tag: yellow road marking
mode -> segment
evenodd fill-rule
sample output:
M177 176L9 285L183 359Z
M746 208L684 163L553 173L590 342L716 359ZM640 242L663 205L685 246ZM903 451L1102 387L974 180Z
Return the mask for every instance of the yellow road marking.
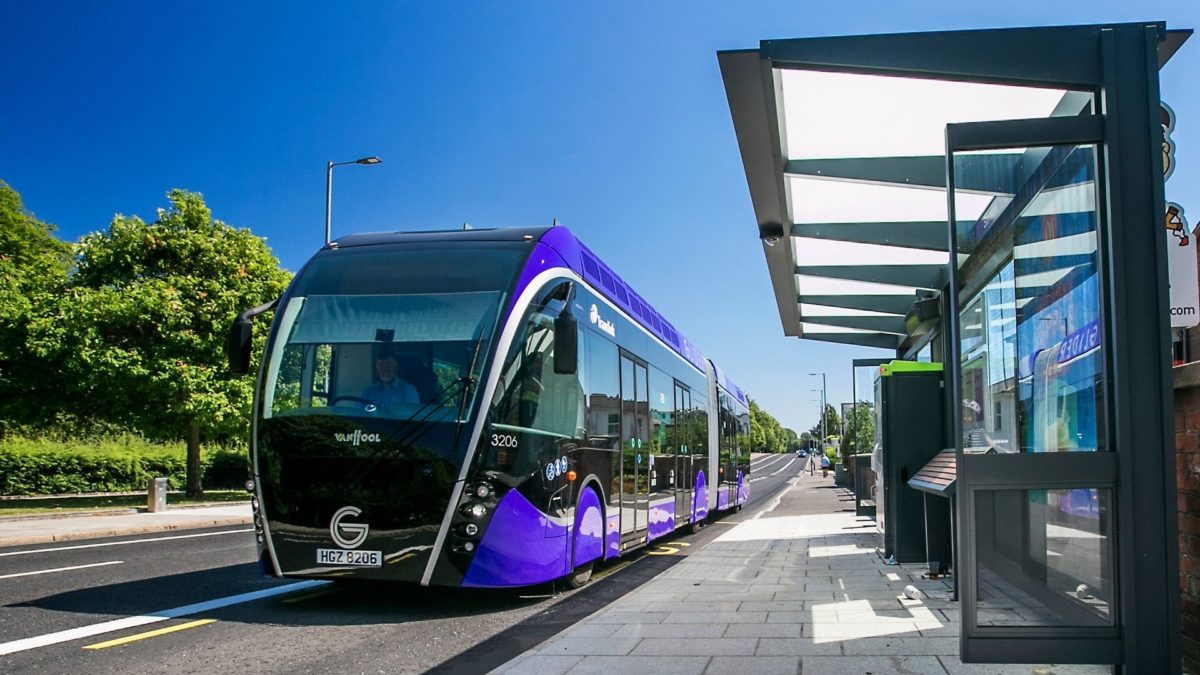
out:
M633 561L629 560L625 560L614 564L599 574L593 575L593 580L598 580L608 576L628 566Z
M212 623L216 621L215 619L203 619L186 623L150 631L126 637L89 645L83 647L83 649L96 650L117 646L162 635L176 632Z
M668 546L660 546L655 550L647 551L647 555L671 555L679 553L679 549L672 548Z
M690 547L690 543L682 542L683 541L680 541L676 542L672 542L671 546L677 546Z

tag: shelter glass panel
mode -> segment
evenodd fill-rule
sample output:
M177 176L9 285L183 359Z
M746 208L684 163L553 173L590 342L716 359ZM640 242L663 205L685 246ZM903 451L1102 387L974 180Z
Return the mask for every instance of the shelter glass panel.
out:
M1039 490L979 490L975 496L975 532L977 571L976 625L980 627L1113 626L1113 555L1110 525L1111 490L1092 488Z
M964 452L973 453L1036 453L1105 450L1101 296L1097 248L1096 155L1095 146L1056 146L1026 150L1005 164L974 161L979 153L957 153L954 157L956 180L976 185L1003 184L1018 186L1012 193L996 194L981 217L973 221L958 220L959 283L967 300L961 313L962 423Z

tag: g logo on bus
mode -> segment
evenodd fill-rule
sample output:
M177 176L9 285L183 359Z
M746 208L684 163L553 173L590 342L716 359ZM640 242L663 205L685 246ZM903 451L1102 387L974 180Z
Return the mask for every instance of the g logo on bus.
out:
M330 523L330 531L332 538L336 544L345 549L354 549L361 545L366 539L369 529L369 525L364 523L342 523L343 519L349 516L353 517L361 514L361 509L353 506L345 506L334 513ZM348 539L345 535L352 535Z

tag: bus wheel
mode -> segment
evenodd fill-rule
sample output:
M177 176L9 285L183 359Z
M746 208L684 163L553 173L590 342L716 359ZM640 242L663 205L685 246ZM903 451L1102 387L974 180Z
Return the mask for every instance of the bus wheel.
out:
M589 562L584 565L577 567L571 574L567 575L566 580L568 584L571 588L580 588L588 583L592 575L594 566L593 562Z

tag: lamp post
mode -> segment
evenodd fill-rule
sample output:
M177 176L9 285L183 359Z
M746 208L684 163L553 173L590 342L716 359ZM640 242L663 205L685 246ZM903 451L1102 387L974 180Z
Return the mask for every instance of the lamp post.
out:
M327 179L325 219L325 243L329 244L331 240L331 192L333 168L336 166L355 164L360 165L373 165L381 163L382 160L376 156L370 156L351 161L341 162L333 162L331 161L327 163Z
M819 373L809 373L810 377L820 375L822 380L821 397L820 427L822 436L821 441L821 449L823 455L824 453L824 444L826 436L826 415L825 415L827 403L826 396L826 376L824 372Z

